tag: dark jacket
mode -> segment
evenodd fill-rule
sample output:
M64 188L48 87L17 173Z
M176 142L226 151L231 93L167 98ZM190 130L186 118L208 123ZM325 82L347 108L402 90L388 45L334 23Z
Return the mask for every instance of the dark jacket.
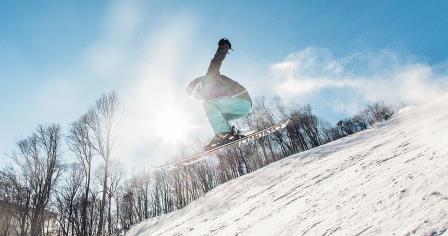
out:
M238 98L242 98L247 100L251 102L251 99L246 89L241 85L237 82L223 75L219 72L222 62L227 54L229 49L230 48L226 45L218 48L216 53L210 64L206 75L201 77L197 78L190 83L187 88L187 92L189 95L199 99L206 100L211 100L223 96L228 96Z

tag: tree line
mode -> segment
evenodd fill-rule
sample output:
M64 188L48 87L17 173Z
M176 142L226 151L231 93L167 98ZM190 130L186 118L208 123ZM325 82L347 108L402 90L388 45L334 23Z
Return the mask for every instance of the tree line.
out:
M122 235L133 225L152 217L156 217L182 208L220 184L254 171L280 159L321 145L366 129L376 123L388 120L394 113L393 109L383 103L367 104L365 109L352 117L340 121L334 126L313 114L311 106L285 105L277 98L272 99L260 98L255 100L252 113L245 119L239 122L236 126L259 130L273 125L282 120L291 119L290 125L285 129L239 147L230 148L217 154L215 158L190 165L169 170L159 169L126 175L119 164L113 158L114 143L119 117L119 100L116 91L101 96L89 110L71 125L67 134L62 134L60 125L56 124L39 125L30 136L17 142L17 147L11 155L12 164L0 169L0 235L86 235L90 236L111 235ZM63 145L67 145L69 153L77 160L69 162L64 160Z

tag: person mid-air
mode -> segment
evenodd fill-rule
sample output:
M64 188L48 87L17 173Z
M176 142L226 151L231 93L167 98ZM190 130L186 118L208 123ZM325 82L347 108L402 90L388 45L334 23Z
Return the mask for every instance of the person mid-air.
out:
M197 78L188 84L187 91L188 95L202 101L204 110L213 129L215 135L211 141L204 147L205 151L244 137L243 135L238 134L234 127L229 124L229 121L245 117L249 114L252 106L252 102L247 90L241 85L235 81L225 76L220 74L220 68L223 61L231 48L231 44L228 39L224 38L219 41L217 50L208 68L207 75Z

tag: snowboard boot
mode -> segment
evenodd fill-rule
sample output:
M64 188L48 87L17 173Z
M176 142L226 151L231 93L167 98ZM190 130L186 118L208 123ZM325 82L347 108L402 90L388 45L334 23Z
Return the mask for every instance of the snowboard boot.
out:
M212 140L204 147L205 150L209 150L220 146L236 140L242 138L246 137L245 136L240 134L240 132L236 130L234 126L233 125L230 132L216 134Z
M246 137L246 136L241 134L240 130L236 130L235 126L232 126L231 131L233 134L235 138L235 140L240 139Z

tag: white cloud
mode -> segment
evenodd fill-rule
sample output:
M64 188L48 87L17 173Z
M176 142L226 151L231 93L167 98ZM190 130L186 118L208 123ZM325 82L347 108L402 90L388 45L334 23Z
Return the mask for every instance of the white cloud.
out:
M436 97L447 92L448 78L445 70L441 69L441 65L434 66L418 62L410 57L406 57L390 51L370 52L361 52L337 59L328 49L312 48L306 48L305 50L289 55L286 59L271 66L271 78L275 83L276 93L286 100L297 98L309 102L315 97L330 92L335 93L329 101L337 111L352 114L364 104L368 102L384 101L395 106L400 106L406 104L419 104Z

